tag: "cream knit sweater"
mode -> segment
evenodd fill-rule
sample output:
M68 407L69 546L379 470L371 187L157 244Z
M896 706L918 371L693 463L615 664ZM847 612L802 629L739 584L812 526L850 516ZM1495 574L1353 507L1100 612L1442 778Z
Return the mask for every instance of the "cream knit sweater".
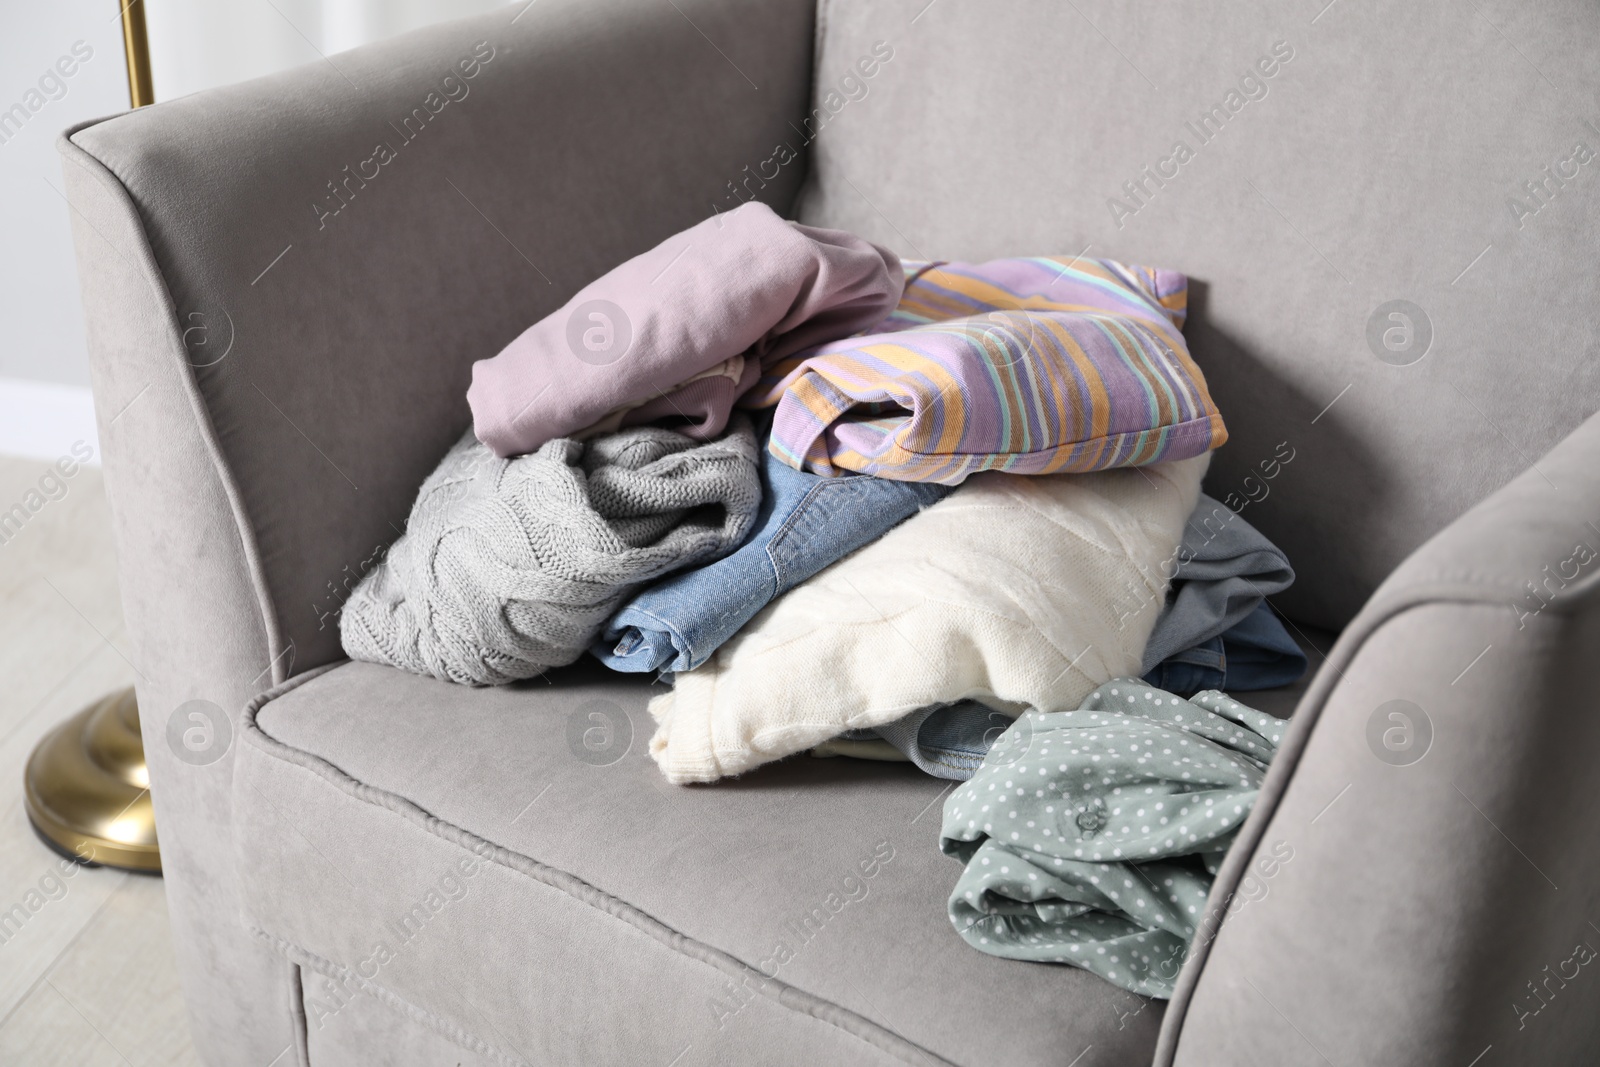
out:
M677 674L673 690L649 704L658 726L649 748L668 780L677 783L712 781L811 748L845 731L884 724L930 704L972 698L1014 715L1031 706L1053 711L1075 709L1087 694L1113 677L1135 675L1161 605L1185 521L1196 504L1209 455L1157 466L1082 474L1024 476L993 472L974 475L954 494L816 575L767 607L698 669Z

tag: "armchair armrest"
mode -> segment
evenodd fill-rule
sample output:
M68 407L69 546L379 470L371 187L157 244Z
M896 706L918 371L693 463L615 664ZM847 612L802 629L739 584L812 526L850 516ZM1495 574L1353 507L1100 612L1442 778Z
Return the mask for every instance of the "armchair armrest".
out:
M346 593L399 530L418 484L471 420L465 399L471 369L602 271L711 213L758 196L785 212L803 179L802 125L809 95L813 0L786 0L749 10L727 0L545 0L407 35L265 79L205 92L69 130L60 143L79 263L101 439L176 944L199 1051L207 1063L273 1063L291 1044L292 969L246 936L239 923L230 805L231 753L209 764L182 759L166 740L169 717L186 701L207 700L235 718L251 696L288 676L340 657L336 616Z
M1595 691L1600 612L1600 416L1594 416L1526 472L1429 541L1394 572L1343 634L1300 706L1256 809L1216 883L1204 929L1166 1017L1157 1064L1446 1064L1501 1063L1585 1062L1599 1042L1600 898L1600 696Z

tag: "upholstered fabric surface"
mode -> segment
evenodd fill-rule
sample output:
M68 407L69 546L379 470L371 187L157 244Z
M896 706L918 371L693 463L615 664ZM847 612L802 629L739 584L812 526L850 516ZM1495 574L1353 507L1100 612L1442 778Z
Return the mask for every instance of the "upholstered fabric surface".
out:
M730 0L548 0L432 28L267 78L174 100L74 129L60 144L83 293L99 428L174 933L196 1048L207 1065L267 1064L293 1052L288 966L240 928L230 793L237 729L221 731L216 761L192 764L164 742L169 719L186 701L205 700L220 723L275 680L339 656L337 616L344 597L398 531L419 484L470 422L465 397L472 360L494 352L598 274L721 207L737 206L733 191L802 114L810 80L811 0L769 3L755 19ZM745 192L787 209L804 165L798 157Z
M1346 630L1302 700L1253 813L1219 876L1193 960L1168 1011L1158 1066L1391 1063L1585 1064L1600 1045L1600 992L1589 986L1600 940L1593 923L1600 876L1600 810L1594 803L1595 766L1600 762L1600 709L1592 652L1600 643L1600 415L1405 561Z
M237 714L255 692L336 657L342 597L395 534L418 485L467 425L468 369L604 271L714 212L756 197L790 213L804 167L813 166L801 221L856 230L905 256L977 259L1055 249L1167 266L1191 276L1188 341L1231 431L1206 487L1287 551L1301 577L1280 602L1301 636L1347 621L1406 554L1516 473L1538 464L1409 559L1348 630L1309 687L1259 806L1220 876L1201 942L1164 1020L1158 1063L1573 1062L1598 1040L1581 942L1595 914L1594 679L1600 432L1592 421L1540 460L1596 407L1600 10L1590 3L1208 4L823 2L815 72L812 1L542 0L77 128L62 143L106 473L179 963L196 1046L206 1064L422 1063L460 1046L462 1062L765 1062L1148 1063L1160 1011L1078 972L987 961L948 932L930 814L941 786L908 769L794 760L714 790L670 790L642 754L646 691L619 680L477 693L367 665L341 665L268 704L251 734ZM770 984L739 985L803 913L851 892L868 893L838 908ZM162 742L173 713L199 699L229 726L211 763ZM428 901L447 901L391 961L373 964L372 933ZM377 975L328 1022L313 973ZM495 842L464 893L439 881L479 842ZM1430 748L1406 764L1420 719L1393 700L1427 711ZM1281 714L1294 695L1256 693L1245 702ZM948 942L905 937L921 911ZM623 721L634 727L626 757L604 764Z
M70 145L62 146L85 317L98 433L119 561L119 581L142 727L160 841L165 893L172 920L174 956L181 974L195 1046L207 1064L225 1064L233 1054L268 1059L293 1047L293 1028L286 1012L253 1010L255 1002L286 1003L288 971L281 960L249 943L238 926L230 791L234 754L230 745L237 710L289 666L287 655L273 662L269 619L259 605L255 549L231 473L218 462L218 441L183 355L179 321L133 202L112 173ZM198 700L211 718L217 747L196 764L165 742L168 722L180 708Z
M361 1067L409 1067L417 1063L447 1067L504 1067L504 1061L489 1054L474 1052L373 997L348 991L317 972L302 967L302 1006L309 1006L309 1018L319 1019L320 1025L308 1022L307 1058L311 1065L357 1065Z
M171 302L172 325L196 350L179 347L249 516L277 654L295 645L294 670L339 657L336 614L351 578L397 535L416 489L471 421L465 397L473 361L494 353L602 272L736 200L728 188L748 165L765 159L802 107L809 74L810 10L797 0L771 5L757 21L726 0L700 0L683 10L631 0L547 0L534 7L445 24L290 72L168 102L76 130L70 143L106 165L135 204ZM797 159L755 191L785 210L804 165ZM136 387L105 397L114 414ZM198 349L197 322L210 329L208 346ZM760 76L755 89L735 67Z
M263 704L241 742L237 780L245 919L295 961L336 977L350 969L398 1012L416 1008L431 1025L524 1063L667 1064L775 1063L1060 1065L1113 1067L1149 1061L1162 1008L1074 969L993 959L966 946L949 926L944 904L961 866L938 852L940 805L948 784L907 766L799 757L712 787L669 787L647 754L649 685L585 660L544 680L478 691L360 662L335 666ZM308 1030L327 1008L310 1005ZM472 875L457 865L484 856Z
M1282 603L1298 619L1340 627L1409 551L1529 464L1595 410L1600 387L1593 309L1600 304L1600 157L1600 7L1589 1L1286 5L1263 0L1177 5L1000 0L981 4L823 0L814 105L824 120L798 213L802 222L852 229L909 257L976 260L1055 249L1171 268L1192 278L1187 340L1232 434L1208 477L1207 492L1228 503L1251 500L1246 517L1286 552L1301 576ZM856 64L887 46L894 56L868 81Z

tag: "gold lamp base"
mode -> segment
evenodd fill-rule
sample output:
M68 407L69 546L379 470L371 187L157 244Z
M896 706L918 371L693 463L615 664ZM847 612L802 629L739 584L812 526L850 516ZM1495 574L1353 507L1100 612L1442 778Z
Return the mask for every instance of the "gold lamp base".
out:
M106 866L144 873L159 873L161 868L153 813L134 691L130 687L91 704L44 736L29 758L25 774L25 808L31 823L44 842L65 857L90 866Z
M32 752L25 770L25 808L30 822L43 841L63 857L88 866L106 866L155 875L162 871L134 690L130 688L105 697L87 707L46 735ZM131 104L135 109L153 102L152 82L143 6L138 0L119 0Z

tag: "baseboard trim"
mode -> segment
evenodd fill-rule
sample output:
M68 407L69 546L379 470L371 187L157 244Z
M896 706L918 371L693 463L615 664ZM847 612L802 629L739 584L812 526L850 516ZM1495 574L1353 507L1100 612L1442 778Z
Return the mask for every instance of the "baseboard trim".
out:
M92 458L86 461L88 465L100 465L100 454L92 392L86 387L12 378L0 378L0 454L51 461L67 456L78 460L82 453L82 444L74 451L74 444L80 442L92 448Z

